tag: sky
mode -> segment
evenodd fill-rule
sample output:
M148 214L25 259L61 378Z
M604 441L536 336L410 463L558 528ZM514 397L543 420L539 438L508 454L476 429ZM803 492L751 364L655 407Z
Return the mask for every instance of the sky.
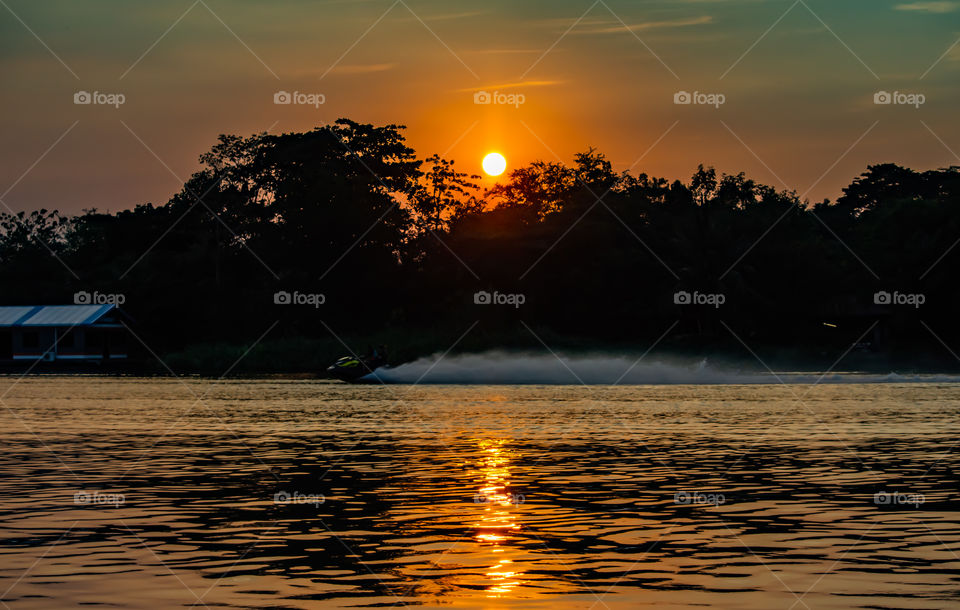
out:
M509 170L536 160L572 162L573 154L593 147L607 155L615 168L686 181L700 163L799 194L812 202L835 197L871 163L893 162L921 170L960 164L960 121L960 1L864 0L452 0L0 0L0 106L0 211L54 209L71 214L93 208L113 212L143 203L164 204L199 166L198 158L224 133L243 135L310 130L344 117L363 123L405 125L408 141L422 159L434 153L454 160L461 171L480 173L483 155L496 150L506 157Z

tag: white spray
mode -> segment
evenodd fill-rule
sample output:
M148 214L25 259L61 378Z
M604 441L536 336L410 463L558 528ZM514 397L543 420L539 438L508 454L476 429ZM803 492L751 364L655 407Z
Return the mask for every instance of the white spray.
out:
M392 368L379 369L372 377L386 383L545 385L650 385L695 384L856 383L960 382L960 376L944 375L851 374L843 373L772 373L761 368L747 371L715 366L705 360L695 363L668 362L658 358L621 355L572 355L530 354L494 351L484 353L441 356L437 354Z

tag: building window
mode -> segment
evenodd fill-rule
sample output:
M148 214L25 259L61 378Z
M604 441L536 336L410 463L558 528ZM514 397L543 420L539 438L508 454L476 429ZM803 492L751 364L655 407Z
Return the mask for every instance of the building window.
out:
M33 349L39 347L39 336L38 332L34 331L24 332L22 339L23 347L27 349Z

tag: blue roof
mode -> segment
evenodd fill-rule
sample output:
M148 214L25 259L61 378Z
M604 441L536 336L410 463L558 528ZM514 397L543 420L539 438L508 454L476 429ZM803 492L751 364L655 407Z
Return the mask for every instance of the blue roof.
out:
M0 327L45 327L82 326L94 324L106 314L117 308L112 304L103 305L64 305L42 306L0 306Z
M0 327L7 327L16 325L17 322L27 317L38 308L33 306L23 306L21 307L0 307Z

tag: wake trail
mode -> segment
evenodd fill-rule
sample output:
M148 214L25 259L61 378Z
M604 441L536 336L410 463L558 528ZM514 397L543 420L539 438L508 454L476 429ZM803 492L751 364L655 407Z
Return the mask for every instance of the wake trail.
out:
M391 368L382 368L366 378L387 383L410 384L418 383L443 384L540 385L611 385L758 384L795 383L799 384L882 383L959 383L960 375L889 374L796 372L774 373L759 370L751 371L737 370L702 361L695 363L668 362L661 359L640 360L626 355L572 355L528 354L492 351L443 357L437 354Z

